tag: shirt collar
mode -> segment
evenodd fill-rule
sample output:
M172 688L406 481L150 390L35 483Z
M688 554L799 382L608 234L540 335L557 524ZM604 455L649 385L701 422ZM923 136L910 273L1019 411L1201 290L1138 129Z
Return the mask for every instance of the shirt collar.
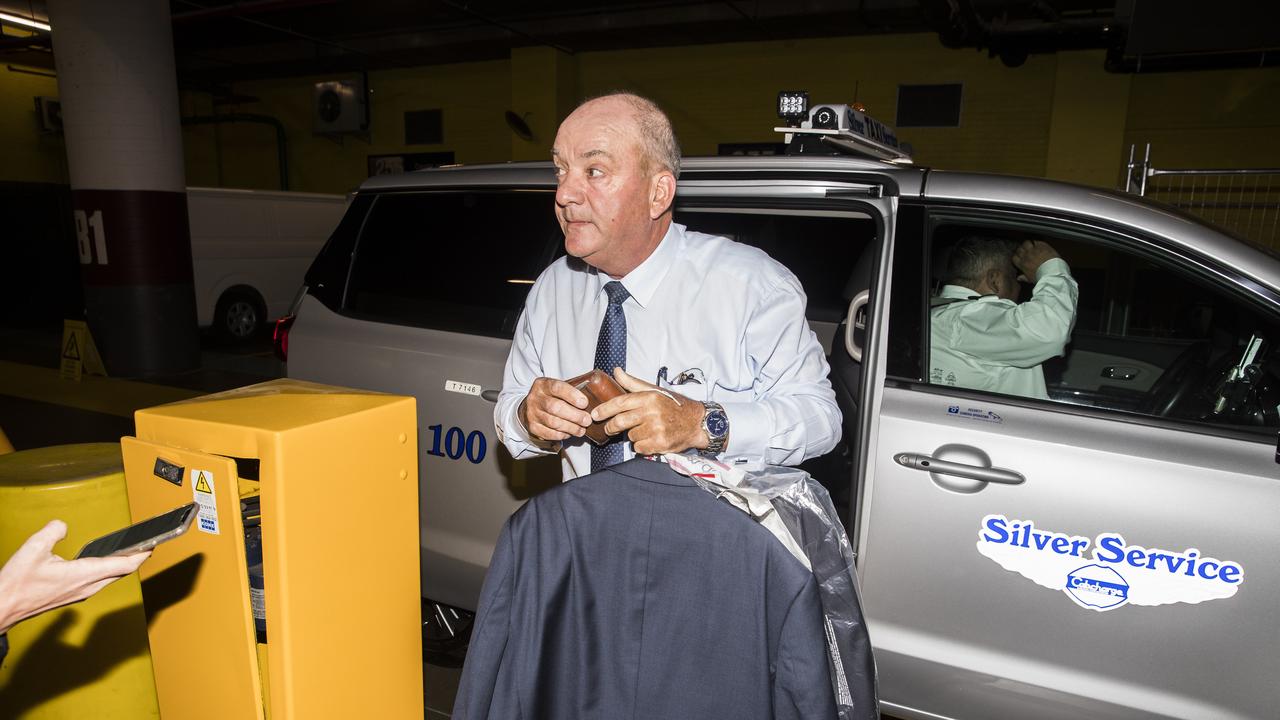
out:
M966 287L957 285L944 285L939 293L939 297L945 298L968 299L976 299L982 295L976 291Z
M685 226L673 222L659 244L645 260L620 280L632 298L642 309L651 301L679 253L679 245L683 245ZM596 271L599 292L603 292L604 285L612 279L605 273Z

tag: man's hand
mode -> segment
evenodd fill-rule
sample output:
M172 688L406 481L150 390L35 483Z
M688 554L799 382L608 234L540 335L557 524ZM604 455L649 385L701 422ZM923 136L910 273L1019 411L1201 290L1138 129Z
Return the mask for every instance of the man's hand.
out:
M0 570L0 633L6 632L17 622L50 610L86 599L117 579L135 571L151 555L149 551L121 557L85 558L68 561L51 553L54 545L66 536L67 527L61 520L54 520L30 537Z
M1020 273L1019 281L1034 283L1039 267L1048 260L1059 257L1058 253L1047 242L1036 240L1027 240L1017 247L1012 256L1012 262Z
M688 448L702 449L707 446L707 437L702 428L702 419L706 408L700 403L673 392L661 391L655 386L631 376L620 368L614 368L614 378L628 393L612 399L596 407L590 415L597 421L607 421L604 428L611 434L626 432L637 454L655 454L669 452L682 452Z
M558 442L573 437L581 437L592 422L591 415L584 410L588 403L587 397L571 385L561 380L542 377L534 380L527 395L518 408L518 413L525 427L534 438L550 442Z

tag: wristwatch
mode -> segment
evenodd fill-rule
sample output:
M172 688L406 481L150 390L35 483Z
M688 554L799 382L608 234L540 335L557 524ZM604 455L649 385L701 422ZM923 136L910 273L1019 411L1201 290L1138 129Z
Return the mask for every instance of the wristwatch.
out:
M703 402L705 410L702 422L702 428L709 438L708 446L702 452L711 455L717 455L724 451L729 433L729 421L724 409L718 402Z

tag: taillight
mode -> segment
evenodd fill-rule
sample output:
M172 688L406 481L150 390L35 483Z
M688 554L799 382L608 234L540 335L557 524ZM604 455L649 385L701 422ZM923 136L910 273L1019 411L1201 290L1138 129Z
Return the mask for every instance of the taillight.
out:
M296 315L288 315L276 321L273 332L273 350L276 357L283 362L287 362L288 350L288 338L290 329L296 318Z

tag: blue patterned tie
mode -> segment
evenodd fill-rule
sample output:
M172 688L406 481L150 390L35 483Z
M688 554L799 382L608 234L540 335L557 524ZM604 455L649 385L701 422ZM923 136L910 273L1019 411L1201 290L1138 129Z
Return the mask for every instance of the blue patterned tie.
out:
M604 288L610 299L600 328L595 355L594 367L612 375L614 367L626 368L626 320L622 304L631 295L619 281L611 281L605 284ZM591 472L595 472L622 461L624 436L620 436L603 446L591 446Z

